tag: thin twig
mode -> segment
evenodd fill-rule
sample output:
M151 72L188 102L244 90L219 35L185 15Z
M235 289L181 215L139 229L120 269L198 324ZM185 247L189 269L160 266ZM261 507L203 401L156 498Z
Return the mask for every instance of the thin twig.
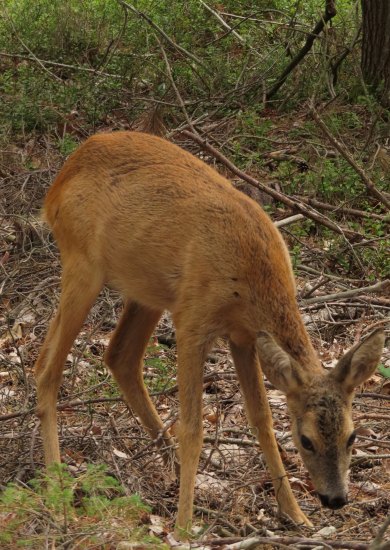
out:
M35 56L31 56L19 54L11 54L3 52L0 52L0 57L5 57L10 58L21 59L34 62L40 64L40 66L45 65L62 68L67 68L73 70L81 71L91 73L99 76L103 76L118 79L123 79L123 76L110 73L103 72L95 69L62 63L47 60L39 59ZM63 81L61 78L59 80Z
M189 116L185 105L179 90L175 82L173 77L171 68L166 52L161 42L156 35L156 40L158 41L165 63L169 80L175 92L176 96L181 108L187 123L192 132L197 133L193 125Z

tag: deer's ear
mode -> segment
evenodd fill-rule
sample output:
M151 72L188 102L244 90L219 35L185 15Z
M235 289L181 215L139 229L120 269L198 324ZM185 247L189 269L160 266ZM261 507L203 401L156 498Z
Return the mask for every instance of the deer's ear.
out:
M340 384L347 393L351 393L358 386L368 379L374 372L380 359L384 347L385 337L383 329L377 329L365 338L365 340L359 343L349 350L338 362L330 375L333 378Z
M260 362L263 371L269 381L278 389L287 395L295 393L304 387L304 376L298 363L286 352L281 348L270 334L262 331L258 334L257 341L257 349Z

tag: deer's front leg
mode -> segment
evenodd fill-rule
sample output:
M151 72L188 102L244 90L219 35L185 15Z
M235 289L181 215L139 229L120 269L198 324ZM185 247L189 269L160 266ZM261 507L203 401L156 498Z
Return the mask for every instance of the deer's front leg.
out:
M177 537L183 540L187 539L192 520L195 481L203 440L202 411L203 369L203 365L209 346L204 346L204 340L195 334L193 330L187 330L178 328L177 333L178 359L178 380L180 409L178 438L179 442L180 470L180 490L178 510L175 533Z
M276 497L280 512L286 515L298 524L312 525L300 508L292 492L280 455L274 433L271 412L268 401L255 345L251 346L238 346L230 342L231 350L237 373L245 401L249 421L254 430L263 452L269 470L271 474Z

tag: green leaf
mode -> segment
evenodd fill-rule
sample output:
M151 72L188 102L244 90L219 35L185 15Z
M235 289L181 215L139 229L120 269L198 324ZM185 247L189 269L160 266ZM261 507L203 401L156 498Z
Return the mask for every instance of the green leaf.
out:
M378 370L380 374L386 378L390 378L390 367L386 367L382 364L378 366Z

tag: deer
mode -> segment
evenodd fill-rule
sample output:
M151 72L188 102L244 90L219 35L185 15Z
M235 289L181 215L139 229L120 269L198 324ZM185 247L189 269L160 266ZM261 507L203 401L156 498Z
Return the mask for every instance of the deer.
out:
M98 134L87 139L67 160L46 195L43 214L53 233L59 248L62 266L61 293L57 312L51 323L36 363L37 403L46 465L61 461L57 428L56 403L66 357L92 306L104 285L121 292L124 300L123 312L104 355L105 362L117 382L126 402L153 439L160 443L162 452L174 448L174 437L166 430L147 391L143 378L143 358L149 341L164 310L170 310L176 331L179 406L178 453L180 464L179 497L175 532L185 540L191 526L195 481L203 441L202 410L203 372L205 361L215 340L221 336L227 339L244 400L247 416L260 445L273 485L279 512L297 524L312 525L300 507L291 489L274 434L271 412L264 384L263 373L272 385L285 394L291 421L292 437L323 505L334 510L347 505L347 476L355 435L352 420L352 402L355 389L371 376L379 362L384 344L384 329L378 329L350 349L329 372L323 368L306 329L297 305L295 280L287 247L280 232L259 204L242 193L214 169L182 148L159 137L139 132L118 131Z

